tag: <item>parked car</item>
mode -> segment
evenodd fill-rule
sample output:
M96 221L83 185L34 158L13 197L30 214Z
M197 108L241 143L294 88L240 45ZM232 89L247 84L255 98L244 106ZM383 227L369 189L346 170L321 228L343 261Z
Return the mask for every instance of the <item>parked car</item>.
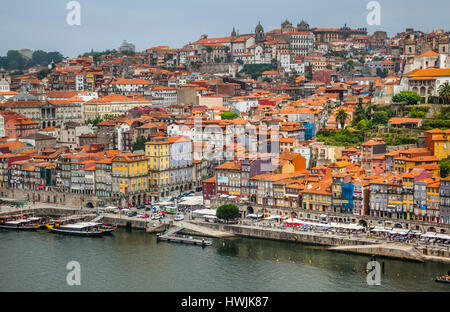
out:
M145 205L141 205L136 208L138 209L145 209Z
M153 220L157 220L161 219L161 216L159 215L154 215L150 218Z
M149 216L146 212L145 214L144 214L139 218L149 218Z
M184 220L184 215L181 215L179 214L175 216L174 221L180 221Z
M135 211L130 211L128 214L129 217L132 217L137 216L137 212Z

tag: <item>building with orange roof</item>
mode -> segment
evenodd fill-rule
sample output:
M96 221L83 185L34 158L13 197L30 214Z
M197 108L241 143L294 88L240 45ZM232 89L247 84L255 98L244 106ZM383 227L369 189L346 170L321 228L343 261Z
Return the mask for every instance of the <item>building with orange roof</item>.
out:
M450 157L450 129L445 130L437 129L434 129L426 131L426 144L427 148L431 150L434 156L436 156L438 160L444 159Z
M429 67L425 68L416 69L403 75L407 81L408 87L408 91L412 91L418 93L423 99L427 104L429 95L438 96L438 90L441 84L450 81L450 68L439 68L431 67L434 65L429 65Z
M388 120L388 126L396 127L411 128L416 128L422 126L423 122L424 121L420 118L408 118L398 117L394 117Z
M386 153L386 144L383 140L378 138L374 138L362 144L361 167L369 172L372 170L372 160L377 156L382 155Z

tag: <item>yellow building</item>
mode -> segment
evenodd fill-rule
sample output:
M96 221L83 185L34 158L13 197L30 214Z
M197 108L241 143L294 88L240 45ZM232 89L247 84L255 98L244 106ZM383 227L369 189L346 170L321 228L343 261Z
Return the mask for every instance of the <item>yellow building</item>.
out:
M149 195L158 198L164 196L162 190L169 185L169 181L170 157L170 143L167 137L154 137L152 141L145 143L145 153L148 158L148 162L149 176L148 176L150 188Z
M150 141L145 144L145 153L148 158L150 194L154 199L160 199L180 195L181 193L192 189L193 175L193 157L192 142L189 138L181 136L169 137L162 137L153 137Z
M405 208L406 212L406 219L408 220L412 220L414 215L414 178L416 174L414 172L404 173L402 180L403 188L403 207Z
M143 204L146 199L147 201L148 181L148 166L147 164L148 160L144 153L122 153L115 156L112 160L113 190L113 194L119 201L121 206L137 206Z
M427 147L432 151L434 156L439 160L450 157L450 129L444 130L436 129L426 131L426 143Z
M312 184L308 185L302 192L302 201L303 209L318 211L327 212L331 212L332 196L332 179L328 179Z
M432 181L427 182L426 191L426 201L427 213L428 221L431 222L435 222L440 220L440 181L436 179L431 179Z

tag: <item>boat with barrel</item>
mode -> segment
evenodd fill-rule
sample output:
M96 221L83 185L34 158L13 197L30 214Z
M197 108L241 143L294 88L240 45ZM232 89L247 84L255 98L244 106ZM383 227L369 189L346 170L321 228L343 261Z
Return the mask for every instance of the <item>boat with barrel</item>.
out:
M52 228L51 226L50 232L60 234L80 236L91 237L100 236L105 233L100 228L101 223L91 222L77 222L72 224L55 224Z

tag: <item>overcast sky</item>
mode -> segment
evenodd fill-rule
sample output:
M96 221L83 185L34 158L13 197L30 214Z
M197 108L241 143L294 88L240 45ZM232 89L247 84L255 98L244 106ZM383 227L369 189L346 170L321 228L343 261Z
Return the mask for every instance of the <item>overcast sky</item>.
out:
M450 0L379 0L381 7L381 26L367 26L366 18L370 11L365 8L369 0L203 0L79 0L81 7L81 26L69 26L66 22L66 18L70 11L66 9L67 0L2 0L0 4L0 55L5 55L8 50L26 48L34 50L59 51L64 55L72 57L93 49L97 51L116 48L125 40L135 44L137 52L156 45L168 45L174 48L181 47L185 44L199 39L201 34L207 34L211 37L229 35L234 25L241 34L252 32L259 20L266 31L276 28L287 18L295 25L303 18L312 27L342 27L345 23L352 28L367 27L370 34L377 30L385 30L391 36L410 27L428 32L437 29L450 30Z

